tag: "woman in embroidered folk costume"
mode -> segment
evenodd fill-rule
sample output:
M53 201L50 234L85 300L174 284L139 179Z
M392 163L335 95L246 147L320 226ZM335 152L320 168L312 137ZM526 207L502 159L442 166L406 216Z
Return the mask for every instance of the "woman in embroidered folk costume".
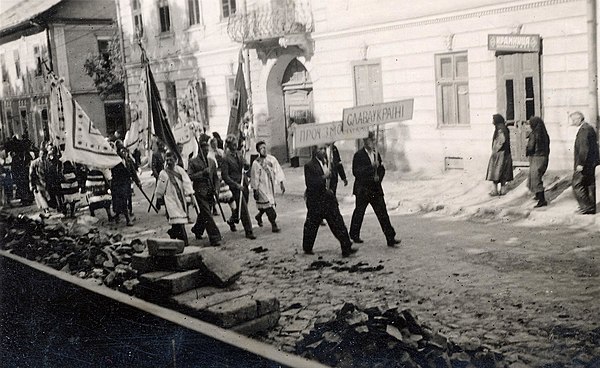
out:
M279 163L275 157L267 154L267 149L265 141L261 141L256 144L257 151L260 156L253 162L251 172L251 185L254 190L254 197L259 212L255 217L259 226L262 226L262 214L266 213L269 220L272 226L272 231L276 233L280 231L276 223L276 218L275 205L276 207L275 195L276 185L279 184L282 193L286 193L284 183L285 177L282 169Z
M188 198L194 195L194 191L191 180L185 170L181 167L177 165L177 156L174 152L170 151L166 153L165 164L165 168L160 172L155 192L156 199L163 199L165 204L167 217L171 228L168 232L169 236L173 239L178 239L183 240L187 246L188 242L185 226L188 222L189 216L187 211L188 207Z

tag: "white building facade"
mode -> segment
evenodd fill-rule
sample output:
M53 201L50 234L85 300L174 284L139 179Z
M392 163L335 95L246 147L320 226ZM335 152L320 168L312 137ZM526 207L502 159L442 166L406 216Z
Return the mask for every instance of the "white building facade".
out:
M526 164L524 153L529 118L534 115L544 118L551 140L550 169L570 169L572 164L572 146L575 130L569 126L568 114L580 110L594 126L596 122L598 99L592 76L598 74L597 64L590 63L590 53L598 53L597 42L590 31L590 9L597 15L598 7L595 1L578 0L504 1L494 0L426 1L419 2L378 0L285 1L185 0L121 0L119 10L126 50L130 100L134 103L140 66L136 35L143 28L141 40L148 54L162 97L170 116L177 118L177 101L183 100L190 83L197 86L210 131L226 132L230 105L234 99L233 82L242 43L249 49L252 98L258 139L266 140L275 156L285 163L295 154L306 160L306 150L295 151L290 148L289 132L291 123L322 123L341 120L343 108L414 98L414 112L412 120L380 126L380 143L387 166L402 171L441 172L448 169L480 170L484 174L491 147L492 115L499 112L507 119L511 132L513 156L516 165ZM357 147L356 140L337 143L346 162Z

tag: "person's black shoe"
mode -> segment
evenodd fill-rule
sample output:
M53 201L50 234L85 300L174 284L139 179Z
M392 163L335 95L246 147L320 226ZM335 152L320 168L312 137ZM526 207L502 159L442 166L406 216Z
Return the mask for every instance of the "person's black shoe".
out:
M357 249L351 248L349 248L342 251L342 257L348 257L353 254L357 252Z
M129 227L134 226L131 222L127 222L126 225L127 226Z
M256 236L252 233L246 233L245 237L248 239L252 240L256 239Z
M353 242L353 243L360 244L364 243L364 241L359 237L355 237L357 238L351 238Z
M227 220L227 224L229 225L231 231L233 232L237 231L235 224L235 222L231 220Z
M305 254L310 255L314 255L314 252L311 250L306 250L305 248L304 253Z
M395 239L395 238L393 239L388 241L387 244L390 247L395 247L397 245L401 244L401 240Z
M263 225L262 217L260 213L256 215L255 218L259 227L262 227Z
M548 205L547 201L538 201L538 203L533 207L536 208L543 207Z
M278 233L282 230L276 225L278 224L274 223L272 225L272 232L274 233Z

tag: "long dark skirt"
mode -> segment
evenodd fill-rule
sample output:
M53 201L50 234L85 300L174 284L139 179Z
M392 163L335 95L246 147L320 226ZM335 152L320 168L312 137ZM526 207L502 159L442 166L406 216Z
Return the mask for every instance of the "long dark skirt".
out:
M528 181L528 187L531 192L536 193L543 192L544 188L542 179L547 169L549 160L548 156L530 156L529 159L530 163L530 167Z
M512 159L510 151L500 151L498 152L494 152L491 156L488 165L486 180L496 182L504 183L513 180L513 174Z
M128 213L128 202L131 195L131 188L129 184L124 185L120 185L114 186L111 189L112 198L113 210L116 214L123 214Z

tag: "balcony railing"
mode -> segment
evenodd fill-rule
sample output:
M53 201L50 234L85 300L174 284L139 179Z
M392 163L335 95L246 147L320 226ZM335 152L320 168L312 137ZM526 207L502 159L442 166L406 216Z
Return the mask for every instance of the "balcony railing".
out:
M277 38L291 34L306 33L312 32L314 27L311 8L308 0L286 0L279 4L271 4L250 10L246 13L235 14L229 17L227 30L229 35L232 40L245 43Z

